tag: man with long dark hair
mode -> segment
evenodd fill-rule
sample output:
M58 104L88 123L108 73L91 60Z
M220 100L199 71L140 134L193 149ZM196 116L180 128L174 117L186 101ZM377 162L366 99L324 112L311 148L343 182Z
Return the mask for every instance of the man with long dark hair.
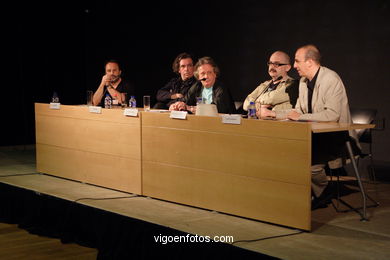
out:
M191 55L185 52L178 55L175 59L172 65L173 72L178 75L170 80L164 87L158 90L156 98L157 102L154 106L154 108L159 109L168 109L170 105L178 101L183 101L185 96L190 88L196 81L194 77L194 70L193 59Z

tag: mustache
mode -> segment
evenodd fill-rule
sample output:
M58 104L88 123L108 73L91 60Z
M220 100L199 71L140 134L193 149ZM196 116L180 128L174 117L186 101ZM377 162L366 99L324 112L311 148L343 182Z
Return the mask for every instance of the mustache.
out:
M117 82L115 81L119 80L120 76L118 76L112 75L110 80L111 82L112 83Z
M278 72L274 69L272 68L268 71L271 72Z

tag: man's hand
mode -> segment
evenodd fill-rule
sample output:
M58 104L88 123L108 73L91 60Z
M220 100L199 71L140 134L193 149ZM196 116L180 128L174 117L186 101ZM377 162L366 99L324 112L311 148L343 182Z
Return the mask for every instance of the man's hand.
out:
M185 97L180 93L176 93L171 95L171 99L177 99Z
M102 83L106 86L110 86L111 84L111 76L106 74L102 77L102 82L100 83Z
M296 120L295 121L299 120L299 118L301 114L295 110L290 111L287 115L287 118L292 120Z
M274 111L268 109L273 106L269 105L259 105L256 110L256 114L258 118L275 117L276 117L276 115Z
M196 108L198 107L194 106L188 106L187 104L186 108L188 112L189 111L193 114L197 113L196 112Z
M177 101L179 102L176 102L170 105L169 110L170 111L185 111L187 107L185 103L181 101Z

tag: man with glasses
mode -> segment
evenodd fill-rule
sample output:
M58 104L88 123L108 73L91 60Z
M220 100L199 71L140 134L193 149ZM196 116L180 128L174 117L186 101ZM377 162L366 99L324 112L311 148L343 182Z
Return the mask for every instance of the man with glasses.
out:
M170 105L179 101L183 101L185 96L190 88L196 81L194 77L194 68L193 59L191 55L187 53L180 53L175 59L172 65L173 72L179 75L173 78L162 88L158 90L156 98L158 102L155 104L154 108L159 109L168 109Z
M298 96L298 81L290 77L287 73L291 69L290 58L285 52L279 51L275 51L271 56L268 62L268 72L272 80L268 80L260 84L252 93L248 95L244 102L243 108L246 112L251 101L255 102L258 117L262 118L270 116L271 111L292 109L294 107Z

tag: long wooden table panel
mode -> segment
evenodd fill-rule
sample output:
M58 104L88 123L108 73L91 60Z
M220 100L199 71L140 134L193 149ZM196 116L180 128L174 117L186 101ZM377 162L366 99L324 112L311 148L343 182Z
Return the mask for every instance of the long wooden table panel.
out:
M220 117L205 117L188 115L187 120L177 120L169 118L169 114L147 113L142 113L142 150L143 194L149 196L176 202L284 225L310 230L311 214L310 190L311 134L310 125L305 123L268 121L264 120L243 120L241 125L222 124Z
M90 113L87 106L70 106L62 105L60 110L49 109L49 104L35 104L37 164L37 171L110 188L133 193L141 194L141 145L140 141L141 123L139 117L125 117L120 109L103 109L101 114Z
M37 104L35 105L36 129L37 171L110 188L236 215L307 230L311 229L311 175L310 171L311 159L311 134L318 133L369 128L375 125L279 121L269 120L251 120L243 119L240 125L223 124L220 117L209 117L188 115L186 120L171 119L167 113L140 112L140 117L125 117L121 109L103 109L101 114L90 113L87 106L73 106L61 105L61 110L49 109L49 104Z

